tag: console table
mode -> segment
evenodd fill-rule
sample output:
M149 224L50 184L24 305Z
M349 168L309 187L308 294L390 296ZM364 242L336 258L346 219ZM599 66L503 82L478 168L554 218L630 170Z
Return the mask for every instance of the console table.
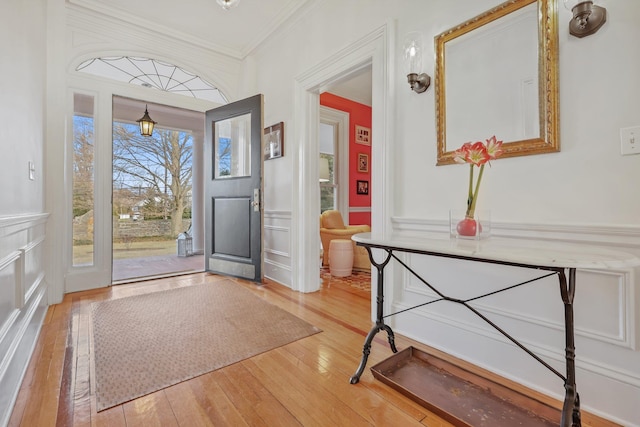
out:
M384 318L440 301L447 301L464 306L564 381L565 393L561 422L562 427L581 427L579 395L576 388L575 371L574 320L573 304L576 281L576 269L617 269L632 268L640 265L640 259L634 255L604 247L585 244L568 244L560 242L507 239L494 237L483 240L470 240L443 238L411 238L373 239L370 233L360 233L352 237L356 244L366 248L372 265L377 269L376 323L366 336L361 363L350 380L351 384L357 383L365 368L375 335L382 330L386 331L391 351L397 352L392 329L384 323ZM564 308L566 373L562 374L469 304L473 301L518 287L551 276L557 276ZM453 298L426 281L409 266L396 256L396 252L409 253L486 263L520 267L539 270L542 274L534 279L504 287L492 292L466 299ZM395 260L425 285L438 295L437 299L388 315L383 314L384 292L384 269L391 260ZM371 249L380 249L384 255L380 262L375 259Z

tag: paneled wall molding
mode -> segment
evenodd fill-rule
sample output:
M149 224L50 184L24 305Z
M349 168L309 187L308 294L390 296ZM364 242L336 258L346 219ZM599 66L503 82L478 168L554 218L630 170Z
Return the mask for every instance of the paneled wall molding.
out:
M292 216L292 212L289 210L265 210L264 213L265 221L267 218L274 219L286 219L290 220Z
M640 251L640 226L610 224L574 224L552 223L522 223L495 221L491 220L492 236L511 238L553 240L568 242L581 242L613 246L621 248L633 248ZM423 219L404 217L392 217L393 231L401 234L416 233L449 233L449 221L440 219Z
M0 217L0 425L6 424L34 347L47 309L47 285L45 277L43 260L47 213Z
M263 237L264 241L264 276L269 279L290 287L292 271L291 262L291 211L275 210L265 210L264 215L264 233Z
M6 236L29 227L42 224L45 224L49 214L47 213L39 213L35 214L30 214L0 217L0 237Z
M290 253L289 252L279 251L273 249L265 248L264 251L266 253L281 256L285 257L289 257L290 255Z
M493 340L520 351L516 346L496 331L484 328L475 323L465 321L440 313L431 313L427 311L415 311L411 313L430 321L437 322L456 327ZM577 368L593 373L604 376L629 385L640 388L640 376L633 372L621 369L615 365L580 355L577 364ZM557 362L557 366L561 366L565 363L563 347L554 348L524 339L519 339L519 341L545 360ZM394 311L406 310L412 305L396 303L392 306ZM405 336L418 341L424 341L413 333L402 332ZM485 369L494 370L491 366L476 362L477 365ZM451 351L436 345L440 350L451 353ZM464 358L464 355L454 354L456 356Z
M27 301L31 299L35 293L39 288L44 285L43 282L45 277L44 272L41 272L37 277L35 281L31 284L24 294L24 300Z
M632 274L628 271L615 271L581 270L582 274L614 276L617 280L616 292L618 296L617 301L617 312L609 315L616 315L618 330L610 333L593 328L583 327L577 322L575 326L575 334L592 340L615 345L636 351L636 331L634 319L638 318L634 303ZM564 323L540 316L526 314L514 307L514 309L492 306L477 300L472 305L483 313L490 313L507 319L511 322L524 322L528 324L561 332L564 332ZM405 290L413 294L423 295L432 300L439 298L432 290L415 280L409 271L403 270L403 282L405 286ZM412 255L408 254L404 258L408 265L412 265ZM490 333L494 332L489 328L482 328ZM428 313L428 309L421 310ZM474 331L478 330L474 325Z
M0 259L0 271L4 270L7 266L15 262L21 257L21 252L22 251L18 250L17 251L13 251L4 257Z
M289 271L290 272L291 271L291 267L285 264L276 262L271 260L265 260L265 264L269 264L270 266L275 267L281 270Z
M44 251L44 246L45 236L42 235L21 248L21 257L22 263L21 267L22 275L22 284L25 288L21 289L22 302L30 300L34 293L40 286L44 279L46 273L42 269L42 255Z
M424 310L413 310L412 313L422 318L452 326L498 342L515 348L517 347L499 333L492 329L482 327L480 323L467 321L460 318L441 313L434 313ZM525 339L518 338L518 340L537 354L545 358L549 358L559 362L564 363L564 353L559 349L552 348L548 346ZM400 303L393 304L394 310L399 311L409 309L411 305Z

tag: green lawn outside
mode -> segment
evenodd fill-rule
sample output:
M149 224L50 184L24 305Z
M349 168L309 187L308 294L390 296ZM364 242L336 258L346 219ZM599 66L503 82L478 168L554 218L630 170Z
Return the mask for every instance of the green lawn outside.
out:
M126 259L155 256L160 255L177 254L177 244L175 240L147 240L143 241L137 241L126 243L113 243L113 259ZM93 250L93 245L74 245L73 250L73 260L74 265L86 264L92 262Z

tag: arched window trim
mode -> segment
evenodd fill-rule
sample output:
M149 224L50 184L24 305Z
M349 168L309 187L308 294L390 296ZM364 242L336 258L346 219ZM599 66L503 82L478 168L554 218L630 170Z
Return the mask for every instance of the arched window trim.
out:
M227 104L228 100L220 90L200 77L177 66L160 60L140 57L126 56L110 56L93 58L82 62L76 69L77 71L132 84L178 94L222 104Z

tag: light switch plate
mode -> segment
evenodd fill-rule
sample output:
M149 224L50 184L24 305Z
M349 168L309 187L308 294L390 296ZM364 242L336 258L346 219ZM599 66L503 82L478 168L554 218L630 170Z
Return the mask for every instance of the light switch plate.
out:
M627 155L640 154L640 126L635 127L622 128L620 129L621 151L621 155Z
M31 180L35 180L35 167L34 162L30 161L28 162L29 170L29 179Z

